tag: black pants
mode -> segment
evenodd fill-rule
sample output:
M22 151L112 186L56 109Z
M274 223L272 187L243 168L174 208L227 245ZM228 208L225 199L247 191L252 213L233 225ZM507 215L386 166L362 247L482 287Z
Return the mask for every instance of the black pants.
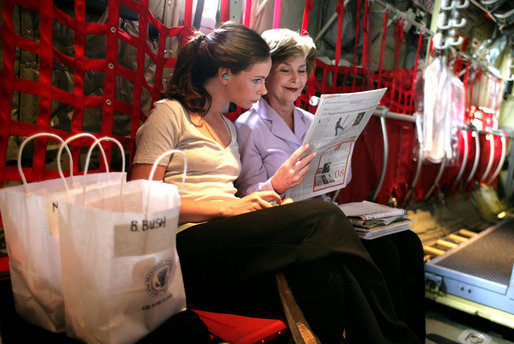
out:
M420 343L405 323L398 320L383 276L372 260L344 214L334 205L318 200L312 200L262 210L228 218L213 220L187 229L177 235L177 243L188 303L192 307L221 311L256 311L276 313L281 309L273 276L276 271L283 271L294 294L307 320L322 343L339 343L342 339L342 328L346 329L348 339L353 343Z
M389 291L391 295L396 313L399 319L405 322L424 343L426 334L425 315L425 308L424 304L425 300L424 278L423 249L422 244L418 236L413 231L406 231L371 240L363 240L364 245L370 254L373 260L379 268L384 276Z

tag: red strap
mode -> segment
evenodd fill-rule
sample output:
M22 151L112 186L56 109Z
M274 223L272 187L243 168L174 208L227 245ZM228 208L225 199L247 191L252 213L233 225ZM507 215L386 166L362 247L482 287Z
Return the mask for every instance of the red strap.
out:
M14 8L14 3L9 0L4 0L0 9L3 20L3 24L1 32L2 48L4 56L3 64L3 68L0 68L0 134L2 139L0 141L0 175L1 181L5 180L6 166L6 156L9 139L11 119L11 107L14 88L14 64L15 46L14 42L16 37L13 25L12 16Z
M247 0L245 1L244 20L244 26L249 27L250 25L251 14L252 6L252 0Z
M482 92L485 93L487 107L490 108L491 108L491 100L492 96L493 95L489 94L489 86L491 78L490 74L488 73L486 73L485 78L485 87L482 88ZM480 95L483 97L484 95L485 94Z
M185 3L184 24L184 26L189 27L193 26L192 25L192 18L193 0L186 0ZM227 21L228 19L228 15L226 15L226 4L229 0L222 0L222 21ZM183 44L185 44L184 41Z
M308 20L310 12L312 9L313 4L313 0L306 0L304 9L303 18L302 22L301 35L306 35L308 31Z
M339 0L335 10L338 14L338 27L336 43L335 59L334 62L335 64L333 68L332 79L332 83L333 87L337 87L337 80L339 73L339 67L338 69L341 53L341 45L342 27L344 11L344 1Z
M336 86L337 72L340 60L341 52L341 47L342 29L344 14L344 0L339 0L336 7L336 11L338 15L338 22L337 37L336 41L335 62L335 67L336 67L333 79L333 85Z
M363 30L363 40L362 61L362 65L364 69L367 68L367 62L368 52L367 48L368 42L368 17L369 13L368 2L367 0L364 0L364 9Z
M399 19L396 24L395 35L395 58L394 69L398 69L399 52L400 54L401 43L403 42L404 30L403 32L404 25L404 21L403 19Z
M39 77L39 92L40 96L39 105L39 113L37 117L37 125L40 131L46 130L49 126L52 101L51 97L52 91L53 53L53 6L47 6L41 1L39 10L40 14L40 54ZM42 181L44 168L46 151L46 139L36 141L33 159L33 179Z
M457 55L456 57L456 61L454 67L454 74L458 74L462 69L462 67L463 59L459 56L461 55Z
M357 51L360 27L360 14L361 0L358 0L357 3L356 24L355 31L354 52L353 70L352 91L353 92L355 91L356 79L357 79L356 74L357 76Z
M470 84L469 101L470 113L470 117L473 116L473 113L471 113L472 109L471 109L474 105L475 104L474 99L474 91L476 80L478 76L478 71L475 70L472 75L471 86Z
M415 83L416 83L417 69L420 52L422 44L422 42L423 32L420 32L418 38L418 43L416 52L416 56L414 65L413 72L411 88L411 93L412 95L410 105L413 110L414 103Z
M475 94L475 97L476 99L474 104L477 106L481 105L480 104L480 94L481 86L480 88L482 77L482 70L480 67L477 74L477 76L474 81L474 89L475 85L478 85L478 91L476 96Z
M468 95L469 73L469 69L470 61L467 61L466 64L463 84L464 84L465 104L465 123L469 123L470 119L470 102L467 96Z
M378 76L378 86L380 89L382 84L381 81L383 72L382 67L383 69L383 59L384 55L385 43L387 27L387 21L389 10L387 7L384 13L384 15L382 37L381 48L379 65Z
M280 26L281 7L281 0L275 0L274 3L274 10L273 25L273 29L279 28Z

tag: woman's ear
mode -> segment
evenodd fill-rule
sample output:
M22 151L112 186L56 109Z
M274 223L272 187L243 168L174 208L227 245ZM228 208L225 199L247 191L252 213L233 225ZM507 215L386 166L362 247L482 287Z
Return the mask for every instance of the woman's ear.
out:
M230 69L228 68L219 68L218 73L218 77L222 84L227 85L228 82L230 77Z

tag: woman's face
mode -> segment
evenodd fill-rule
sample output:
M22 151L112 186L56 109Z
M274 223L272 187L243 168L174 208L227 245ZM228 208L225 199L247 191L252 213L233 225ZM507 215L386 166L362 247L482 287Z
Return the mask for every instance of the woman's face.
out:
M260 100L261 96L265 95L267 92L265 84L265 80L269 73L271 66L271 58L265 59L265 61L253 64L247 69L237 74L229 74L229 91L230 101L245 109L249 109L252 104Z
M279 63L276 63L272 66L271 71L266 81L266 85L268 92L268 97L274 98L280 102L289 102L294 103L301 93L306 84L308 78L307 73L306 61L304 56L293 56Z

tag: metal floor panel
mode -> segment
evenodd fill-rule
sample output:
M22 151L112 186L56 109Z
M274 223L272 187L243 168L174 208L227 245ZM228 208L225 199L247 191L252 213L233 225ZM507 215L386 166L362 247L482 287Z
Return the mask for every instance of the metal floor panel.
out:
M456 247L433 259L425 264L425 274L427 282L427 287L436 292L446 293L512 314L514 314L514 278L513 274L514 258L514 218L504 220L495 226L487 229Z
M460 272L507 286L509 282L514 261L514 219L510 219L505 221L473 240L438 260L435 265Z

